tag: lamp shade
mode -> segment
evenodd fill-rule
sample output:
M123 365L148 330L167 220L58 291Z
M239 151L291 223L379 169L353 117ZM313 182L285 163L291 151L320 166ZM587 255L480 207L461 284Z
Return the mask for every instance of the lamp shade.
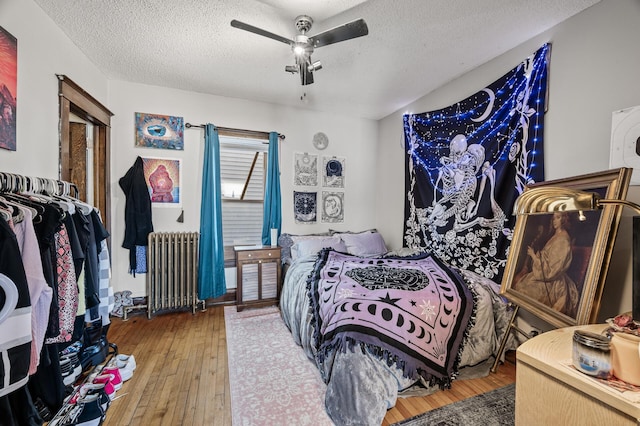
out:
M599 198L598 193L580 191L565 187L546 186L542 187L534 188L525 191L518 197L514 205L514 215L523 215L541 213L547 213L557 211L573 211L594 210L599 208L598 202Z

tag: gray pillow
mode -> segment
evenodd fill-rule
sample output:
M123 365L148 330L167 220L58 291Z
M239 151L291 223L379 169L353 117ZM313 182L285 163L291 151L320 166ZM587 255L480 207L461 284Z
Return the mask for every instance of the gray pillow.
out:
M333 236L339 236L345 244L348 253L355 256L366 257L377 257L382 256L388 252L387 248L383 238L378 232L362 232L364 233L353 234L349 233L341 234L336 234Z
M294 243L294 237L315 236L327 236L329 235L328 231L323 233L318 233L303 235L299 235L287 233L283 233L279 236L278 240L278 244L281 248L281 259L282 263L286 265L292 263L291 252L291 248Z

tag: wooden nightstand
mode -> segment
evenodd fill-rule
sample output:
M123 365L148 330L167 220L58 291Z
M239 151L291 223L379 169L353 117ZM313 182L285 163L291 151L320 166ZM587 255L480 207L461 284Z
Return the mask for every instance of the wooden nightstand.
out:
M236 260L237 276L236 302L238 312L247 307L257 307L277 304L279 300L281 281L281 248L266 246L234 246Z
M621 396L619 392L597 383L595 379L565 365L572 360L573 332L578 329L599 334L608 327L605 323L557 329L539 335L525 342L517 349L515 425L638 425L640 417L640 403L635 403Z

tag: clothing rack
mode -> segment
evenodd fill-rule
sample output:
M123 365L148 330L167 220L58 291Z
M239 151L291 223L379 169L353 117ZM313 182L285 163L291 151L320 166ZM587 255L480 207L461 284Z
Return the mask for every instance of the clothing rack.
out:
M78 188L75 184L70 182L46 178L20 175L12 173L0 172L0 193L5 192L10 192L14 193L23 192L30 192L53 196L70 196L77 198L79 194Z
M252 137L261 139L269 137L269 132L248 130L222 127L216 126L214 127L222 134L226 136ZM196 124L186 123L185 127L189 129L192 128L205 128L205 124ZM284 140L286 135L279 133L278 134L279 139Z
M11 279L20 296L11 313L15 332L7 334L12 340L4 344L2 352L5 378L0 385L1 411L15 417L18 424L32 423L31 413L37 413L46 421L59 420L73 408L65 400L65 388L86 379L85 372L107 361L112 350L117 354L117 346L107 341L112 290L110 284L110 259L106 240L109 234L103 225L96 208L78 199L78 186L68 181L0 172L0 213L7 223L0 218L0 245L2 249L0 260L0 273ZM72 345L76 345L66 353L62 352ZM80 315L84 321L77 320Z

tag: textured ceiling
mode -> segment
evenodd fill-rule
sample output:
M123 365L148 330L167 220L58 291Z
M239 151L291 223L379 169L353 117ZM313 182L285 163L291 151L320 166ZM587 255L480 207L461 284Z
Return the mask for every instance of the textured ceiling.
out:
M191 0L187 2L172 0L34 0L108 78L211 94L253 100L373 119L380 119L448 82L548 29L600 0L304 0ZM284 66L293 64L293 54L286 44L231 27L230 20L235 19L287 38L295 36L294 18L302 14L310 15L315 21L309 35L315 34L356 19L364 18L368 25L370 35L315 49L312 59L322 61L323 69L316 72L314 85L301 86L299 76L285 73Z

